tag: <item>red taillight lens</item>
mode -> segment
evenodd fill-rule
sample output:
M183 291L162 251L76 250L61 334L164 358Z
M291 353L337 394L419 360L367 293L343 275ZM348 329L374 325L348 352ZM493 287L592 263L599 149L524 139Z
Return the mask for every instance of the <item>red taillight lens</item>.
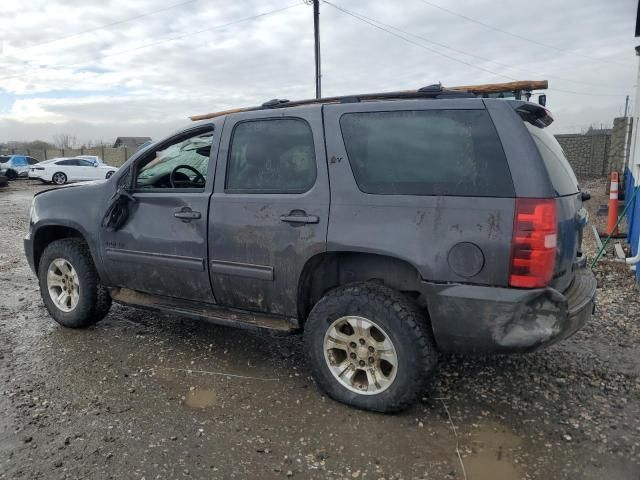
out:
M544 287L551 281L554 271L557 247L557 229L556 204L554 199L538 199L518 198L516 202L516 208L512 241L512 248L509 283L511 287L529 288Z

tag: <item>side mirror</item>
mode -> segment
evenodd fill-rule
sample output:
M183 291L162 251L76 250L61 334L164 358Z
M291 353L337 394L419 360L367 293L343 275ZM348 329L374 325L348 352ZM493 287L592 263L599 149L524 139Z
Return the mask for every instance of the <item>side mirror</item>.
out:
M546 94L540 94L538 100L539 105L544 106L542 107L546 106Z

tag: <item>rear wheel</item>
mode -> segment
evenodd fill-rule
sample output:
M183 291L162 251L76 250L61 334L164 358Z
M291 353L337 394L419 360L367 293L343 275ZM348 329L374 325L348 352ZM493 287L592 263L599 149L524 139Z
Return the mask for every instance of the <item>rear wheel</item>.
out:
M57 185L62 185L66 183L67 181L67 177L64 173L60 172L56 172L52 177L52 181Z
M317 384L332 398L356 407L381 412L392 412L401 410L409 406L425 391L430 375L437 365L437 352L426 316L408 297L383 285L374 283L358 283L337 288L326 295L315 305L306 322L304 335L307 359Z
M84 328L99 322L108 312L111 305L111 298L106 288L100 282L88 247L84 241L80 239L73 238L54 241L48 245L43 253L39 263L38 272L41 295L47 309L52 317L63 326L73 328Z
M107 171L105 178L108 179L113 175L114 171L109 171L108 173Z
M17 177L18 176L16 172L12 170L8 170L6 173L6 177L10 180L15 180Z

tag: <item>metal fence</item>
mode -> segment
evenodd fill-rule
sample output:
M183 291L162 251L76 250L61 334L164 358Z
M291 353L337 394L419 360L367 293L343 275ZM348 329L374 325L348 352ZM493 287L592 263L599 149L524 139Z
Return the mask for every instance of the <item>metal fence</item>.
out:
M94 155L100 157L106 164L118 167L125 163L127 159L138 150L125 147L120 147L116 148L110 147L94 147L86 148L82 148L50 149L43 150L23 148L11 148L0 153L9 155L14 154L30 156L40 161L61 157L72 157L80 155Z

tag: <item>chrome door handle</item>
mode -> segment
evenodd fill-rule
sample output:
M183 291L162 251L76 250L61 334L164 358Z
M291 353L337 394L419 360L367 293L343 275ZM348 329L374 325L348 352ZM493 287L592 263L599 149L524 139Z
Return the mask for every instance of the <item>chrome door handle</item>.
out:
M315 224L319 223L319 217L315 215L307 215L303 212L300 214L296 214L292 212L288 215L282 215L279 217L282 222L290 223L307 224Z
M174 217L180 219L184 222L188 222L192 220L201 218L201 213L196 211L192 211L189 207L184 207L175 211L174 212Z

